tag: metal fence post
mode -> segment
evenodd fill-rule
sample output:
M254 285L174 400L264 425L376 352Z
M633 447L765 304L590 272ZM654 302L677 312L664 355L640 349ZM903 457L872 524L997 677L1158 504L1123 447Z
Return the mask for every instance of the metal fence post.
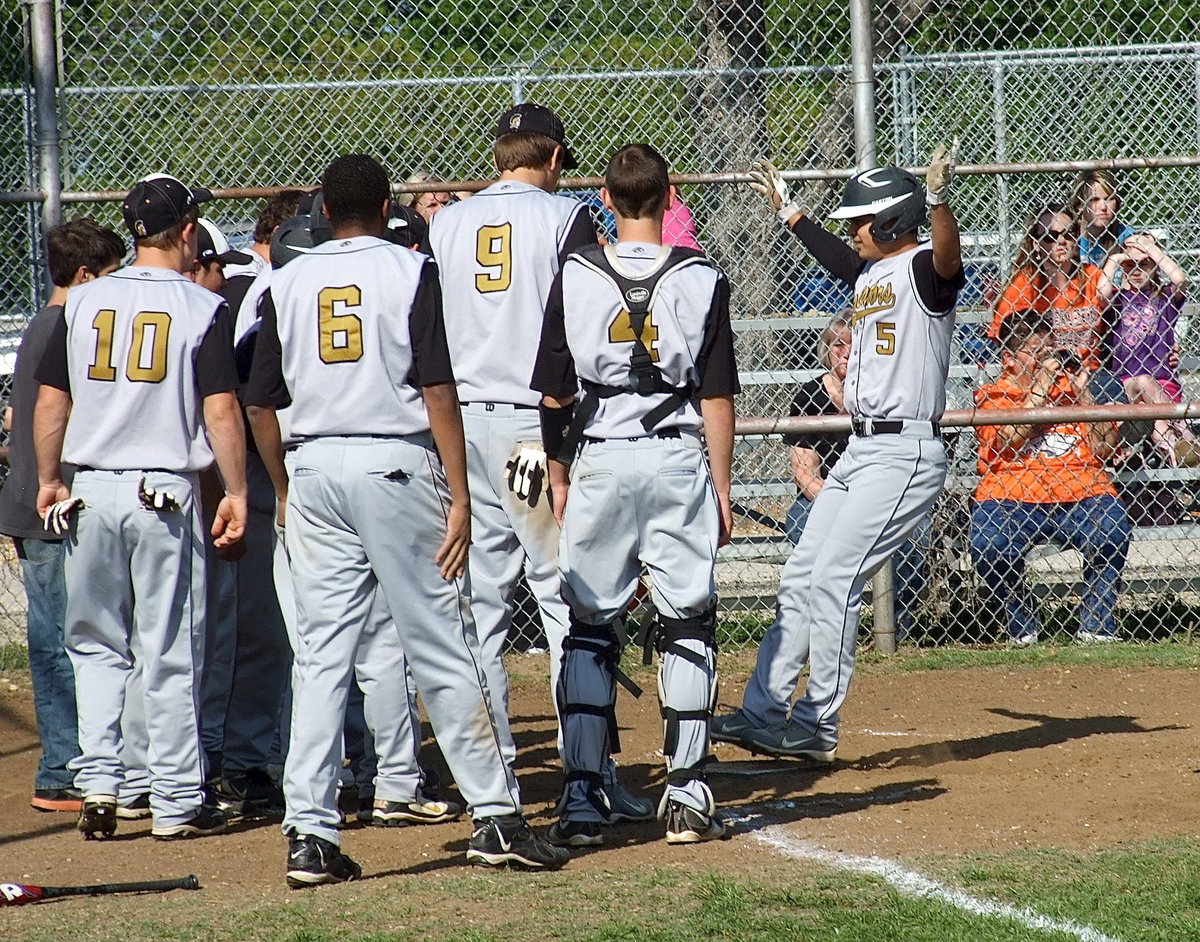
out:
M877 160L874 74L874 49L873 26L870 0L851 0L850 7L851 54L852 66L852 84L854 92L854 127L856 162L859 171L875 167Z
M886 654L895 654L897 649L897 638L895 609L896 597L893 559L889 558L873 577L872 587L873 626L872 631L875 648L880 652Z
M62 188L60 170L60 138L57 109L57 49L55 37L55 15L54 0L27 0L30 13L30 28L31 68L35 97L36 156L39 189L42 193L41 212L41 235L62 221ZM41 283L35 275L34 284ZM37 252L33 261L38 264ZM42 243L39 236L36 244Z

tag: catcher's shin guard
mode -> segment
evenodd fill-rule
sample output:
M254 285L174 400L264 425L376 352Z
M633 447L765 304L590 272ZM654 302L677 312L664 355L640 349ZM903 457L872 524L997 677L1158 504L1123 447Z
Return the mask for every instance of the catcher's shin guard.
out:
M654 639L661 658L658 681L661 710L664 721L664 753L669 774L679 770L698 768L708 754L710 722L717 695L718 678L716 667L715 609L700 615L678 619L659 615Z
M563 662L556 693L564 743L564 792L556 813L567 817L599 820L604 816L603 771L611 752L619 751L615 714L616 668L620 650L613 624L587 625L572 617L569 632L564 642Z

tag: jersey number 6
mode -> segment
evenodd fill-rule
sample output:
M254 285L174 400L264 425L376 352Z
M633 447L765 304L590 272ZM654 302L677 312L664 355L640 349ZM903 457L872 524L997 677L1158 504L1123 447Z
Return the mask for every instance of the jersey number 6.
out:
M357 315L349 313L337 313L338 305L358 308L361 304L361 290L357 285L341 287L325 287L318 293L319 335L319 355L322 362L329 364L358 361L363 355L362 321Z
M158 383L165 378L167 371L167 348L171 319L167 312L143 311L134 316L131 327L132 337L126 364L126 378L132 382ZM96 315L91 326L96 333L95 354L88 371L88 379L104 382L114 382L118 375L113 361L113 344L117 312L113 309L100 309Z

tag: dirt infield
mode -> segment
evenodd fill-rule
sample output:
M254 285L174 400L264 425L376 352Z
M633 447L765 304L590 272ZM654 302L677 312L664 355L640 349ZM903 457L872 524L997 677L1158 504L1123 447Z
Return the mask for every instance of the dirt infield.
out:
M762 811L829 850L896 857L1033 847L1091 848L1144 837L1200 835L1200 803L1195 800L1200 753L1194 725L1200 703L1200 670L1081 666L988 668L909 672L885 664L860 669L845 710L839 759L830 770L758 758L731 746L718 745L711 780L720 805L731 812ZM0 683L0 880L59 884L152 879L196 873L214 896L283 897L284 842L274 824L238 825L219 838L170 843L151 841L148 822L123 822L114 841L82 842L69 815L36 813L27 806L38 749L28 682L19 680ZM546 826L559 786L553 723L544 677L545 657L514 660L513 716L521 750L520 775L529 814L537 826ZM344 845L372 877L459 867L469 831L465 821L443 825L386 830L358 829L345 834ZM678 865L685 854L696 866L747 869L764 850L738 838L686 850L665 846L660 823L617 828L604 847L576 859L573 868ZM649 673L641 701L620 694L623 779L634 789L657 797L662 786L661 723ZM737 702L752 655L722 656L724 702Z

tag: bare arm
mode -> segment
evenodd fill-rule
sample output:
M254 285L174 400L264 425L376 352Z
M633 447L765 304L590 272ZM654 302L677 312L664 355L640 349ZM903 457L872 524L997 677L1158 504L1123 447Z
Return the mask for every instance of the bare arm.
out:
M70 393L55 387L41 384L33 418L33 434L39 481L39 489L37 499L37 510L43 518L51 505L70 496L69 490L62 481L61 471L62 451L66 427L71 407Z
M720 527L718 547L730 543L732 529L731 492L731 476L735 413L732 395L700 399L700 408L704 421L704 431L707 444L710 471L717 496L720 513Z
M215 537L214 545L219 548L235 543L243 538L247 519L246 449L241 410L235 394L230 390L204 396L203 409L208 439L225 487L225 493L217 507L211 533Z
M1110 301L1116 292L1116 272L1122 263L1130 257L1126 253L1114 252L1108 256L1106 260L1097 283L1097 292L1104 301Z
M561 528L569 491L569 466L552 456L548 455L547 468L547 475L553 513ZM557 398L549 396L543 396L542 405L550 409L564 409L570 406L574 401L574 397Z
M276 408L267 406L247 406L246 413L258 451L272 483L276 498L276 524L281 527L286 525L286 508L289 486L285 464L281 433Z
M794 480L805 498L814 501L824 484L824 480L821 474L821 460L818 452L811 448L799 446L792 446L789 450L789 456Z
M948 280L956 278L962 269L961 244L958 223L948 204L943 203L930 208L930 221L934 269L941 278Z
M465 445L459 400L454 383L443 383L423 387L422 392L432 434L446 477L452 499L447 514L447 533L435 556L443 579L450 581L461 575L467 563L471 534L471 512L466 468Z

